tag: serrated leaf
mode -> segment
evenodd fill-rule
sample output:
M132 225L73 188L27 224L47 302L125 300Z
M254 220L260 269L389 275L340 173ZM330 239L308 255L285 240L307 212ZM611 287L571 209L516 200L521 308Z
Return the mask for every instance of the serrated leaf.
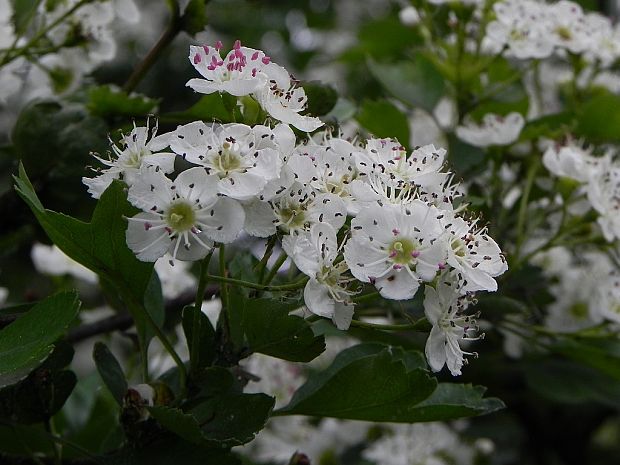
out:
M381 138L397 138L404 146L409 147L410 133L408 119L406 115L402 112L392 103L385 99L376 101L366 100L363 102L356 119L361 125L375 136Z
M484 388L465 385L443 383L438 385L436 379L429 377L422 354L416 351L406 351L397 347L387 347L381 344L361 344L341 352L330 367L323 371L310 376L307 382L298 389L288 405L275 413L279 415L298 414L370 421L411 423L444 420L488 413L503 407L503 403L497 399L483 399Z
M149 413L166 429L171 432L188 441L198 445L205 444L207 441L201 430L198 422L195 417L190 414L185 413L180 409L163 406L148 407Z
M208 400L200 404L187 413L175 408L158 406L149 408L149 412L165 429L194 444L211 447L230 447L244 444L252 440L257 432L263 428L274 404L274 399L264 394L225 394Z
M436 380L430 377L425 370L416 367L416 362L407 367L403 360L402 350L386 347L379 344L363 344L346 350L337 356L332 365L324 371L311 375L306 383L298 389L288 405L277 412L281 414L294 414L374 421L407 422L416 422L415 417L408 416L408 410L431 395L437 386Z
M402 62L394 64L379 63L371 59L368 60L368 66L371 73L383 86L388 92L401 101L413 107L420 107L431 112L444 94L444 81L442 76L430 61L419 53L412 61Z
M157 109L158 101L142 95L136 94L129 95L117 87L110 85L103 85L91 88L88 92L88 99L86 106L91 113L95 115L104 117L117 116L130 117L145 116L152 113Z
M97 369L104 383L118 404L122 406L122 400L128 388L126 378L118 361L105 344L101 342L97 342L93 349L93 357Z
M446 383L440 383L435 391L429 397L406 412L408 418L416 422L443 421L486 414L505 408L505 404L500 399L494 398L482 398L486 388L479 386L474 386L466 384Z
M127 202L124 186L120 181L114 181L102 195L93 213L91 223L83 222L66 215L45 209L39 200L22 166L20 166L19 177L15 178L17 192L29 206L50 239L68 256L98 274L102 280L114 287L124 300L134 320L144 348L152 336L142 307L152 311L156 311L157 296L151 296L153 292L157 293L157 283L153 281L153 264L139 261L127 246L125 236L126 222L125 217L132 217L136 210ZM162 323L163 312L158 310L150 315L158 325Z
M54 348L53 344L64 332L77 315L80 307L80 303L75 292L63 292L52 296L40 302L29 311L5 328L0 333L0 387L8 386L21 380L45 361Z
M325 350L325 341L323 336L315 336L309 324L301 317L289 315L289 312L297 308L297 304L284 303L271 299L250 299L237 292L233 292L231 296L231 307L241 314L241 320L240 325L250 350L256 352L290 361L307 362L312 360Z
M262 393L254 394L237 394L231 393L209 399L193 408L190 412L196 419L201 426L201 431L209 442L215 442L221 447L230 447L244 444L252 440L256 434L263 428L272 411L275 402L274 398Z

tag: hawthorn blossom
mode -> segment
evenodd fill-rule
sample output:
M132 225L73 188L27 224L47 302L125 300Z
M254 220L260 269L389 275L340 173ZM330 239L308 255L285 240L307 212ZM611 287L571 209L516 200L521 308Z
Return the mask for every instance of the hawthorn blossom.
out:
M356 293L346 288L353 279L344 275L349 270L345 261L336 262L340 249L337 244L336 231L327 223L318 223L313 225L309 232L285 236L282 242L283 249L292 259L299 270L310 278L304 289L304 300L307 307L314 314L332 319L338 328L343 330L348 329L353 315L353 304L350 297Z
M50 246L36 242L31 249L31 258L36 270L40 273L55 276L69 275L89 283L94 284L98 283L98 278L96 274L68 256L54 244Z
M164 134L156 137L158 126L149 127L148 121L146 127L134 127L130 134L123 136L119 145L112 143L113 158L105 159L95 155L95 158L108 168L95 170L99 175L92 178L83 177L82 179L92 197L98 199L114 179L121 179L127 184L131 186L139 176L140 171L143 166L156 167L164 173L171 173L174 169L175 154L171 152L158 152L169 146L169 134Z
M462 366L466 363L465 356L477 354L463 351L459 345L459 341L470 340L476 340L482 337L474 337L469 334L478 330L474 316L465 315L464 312L469 303L467 297L463 295L456 282L447 275L438 284L436 289L428 285L425 287L424 312L429 322L433 325L425 346L425 354L431 369L436 372L442 369L445 364L453 376L460 375Z
M126 233L127 244L140 260L153 262L169 251L173 259L192 261L203 258L213 246L215 241L223 243L232 242L242 229L244 221L244 210L235 200L217 195L217 176L208 175L203 168L197 167L182 171L173 182L159 170L143 169L136 181L129 189L128 201L144 211L128 219L129 224Z
M497 282L493 278L502 274L507 270L507 263L498 245L487 233L485 228L476 229L476 224L468 222L462 218L443 211L440 220L447 234L443 238L447 243L447 264L454 268L464 281L463 290L467 292L482 290L493 292L497 290Z
M249 95L257 91L259 87L263 86L266 78L262 71L263 67L270 62L270 58L262 51L241 46L240 40L236 40L232 49L223 60L219 52L222 47L221 41L217 42L215 46L190 46L189 60L197 71L202 75L204 79L197 78L191 79L185 85L200 93L209 94L216 92L225 92L235 96L242 96Z
M412 299L418 289L420 281L432 281L440 269L445 268L445 247L439 239L444 231L439 221L440 211L436 208L428 205L419 200L415 200L405 207L382 208L378 204L373 208L365 208L351 222L351 237L344 249L345 260L353 275L362 282L369 282L375 285L383 297L396 300Z
M602 281L602 285L597 288L593 304L596 306L601 316L607 320L620 325L620 271L616 269L611 271L607 274L606 279Z
M552 173L557 176L569 178L581 182L587 182L596 168L598 163L598 159L590 155L590 151L584 150L581 146L574 142L570 142L565 145L554 144L548 147L544 153L542 160L545 167Z
M341 198L331 193L318 193L296 182L287 192L274 200L267 202L253 202L250 208L246 208L246 231L250 230L254 231L258 237L267 237L275 233L278 227L286 233L296 233L310 230L312 225L325 222L331 224L336 230L340 229L346 220L347 211L346 206Z
M537 59L549 57L553 53L554 43L549 39L550 35L546 29L546 10L543 4L531 0L504 0L494 4L495 19L488 24L485 31L486 35L483 43L484 49L491 53L498 54L506 47L508 55L520 59Z
M461 441L453 429L442 423L434 422L432 423L404 424L390 425L390 431L368 446L362 453L363 457L377 465L448 465L452 464L471 465L475 463L475 451L473 447Z
M484 116L481 125L474 124L471 120L456 128L456 133L459 138L469 144L479 147L486 147L496 145L509 145L517 140L525 124L525 120L521 114L516 112L512 112L504 117L499 115L489 113Z
M291 77L286 69L274 63L269 63L263 67L263 71L267 76L267 81L265 85L258 89L254 94L261 107L271 116L277 120L293 126L302 131L311 132L324 125L320 119L313 117L299 114L306 109L307 97L303 87L298 86L298 82Z
M252 127L241 124L207 125L199 120L186 125L178 127L170 141L171 149L189 162L205 167L207 174L218 176L218 192L232 198L240 200L249 200L259 194L270 180L278 178L282 165L282 158L278 150L274 131L265 126L259 125Z
M613 161L610 155L601 158L586 187L588 199L593 207L599 214L598 222L605 238L608 242L612 242L620 238L620 163Z
M357 176L357 170L354 163L353 152L357 149L349 142L339 138L326 138L321 145L316 144L300 145L288 162L288 166L293 170L294 176L298 181L309 186L318 192L334 194L344 201L350 214L355 214L359 210L351 193L351 183Z

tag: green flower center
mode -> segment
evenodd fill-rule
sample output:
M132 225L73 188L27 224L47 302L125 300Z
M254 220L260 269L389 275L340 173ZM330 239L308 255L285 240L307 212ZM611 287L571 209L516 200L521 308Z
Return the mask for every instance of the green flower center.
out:
M556 34L563 40L569 40L572 38L572 34L569 28L568 28L564 26L560 26L555 29Z
M127 168L140 168L143 158L151 154L150 150L144 148L140 149L142 150L136 151L132 151L126 160L125 164Z
M464 242L460 239L456 239L451 242L452 251L453 250L456 256L461 257L465 257L466 253L465 250L466 246Z
M305 211L300 207L284 207L279 210L280 221L284 227L290 230L301 229L304 225L306 221Z
M243 167L241 158L234 149L234 145L227 141L222 146L221 150L213 161L213 165L218 172L219 177L224 177L231 172L240 171Z
M570 307L569 312L572 316L578 319L582 320L587 318L588 316L588 306L586 303L582 302L578 302L576 303Z
M411 240L404 238L398 238L389 246L388 250L389 252L389 256L393 263L397 264L404 265L411 263L413 259L417 257L417 252L416 248L414 244Z
M177 202L171 206L166 215L166 221L170 228L176 231L182 232L190 230L195 225L196 217L193 208L188 202Z

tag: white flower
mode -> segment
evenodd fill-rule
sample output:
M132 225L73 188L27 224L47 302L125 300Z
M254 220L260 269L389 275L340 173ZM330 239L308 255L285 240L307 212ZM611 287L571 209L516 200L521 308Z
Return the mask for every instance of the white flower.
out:
M499 53L506 46L509 55L518 59L545 58L553 54L554 44L550 39L546 24L546 10L543 5L537 2L528 0L507 0L498 2L493 5L496 16L496 19L487 25L483 47L491 53Z
M303 184L309 185L318 192L329 193L339 196L345 203L350 214L356 213L358 209L355 204L355 200L351 194L351 181L356 178L357 174L353 157L353 152L357 149L349 142L339 138L326 137L322 145L311 144L299 146L289 160L288 165L292 170L296 179Z
M557 47L561 47L566 49L575 54L580 54L590 47L590 32L581 6L574 2L565 0L561 0L558 2L547 6L549 11L547 15L549 28L551 33L551 37Z
M442 242L438 240L444 232L438 218L440 214L439 210L418 200L414 201L405 207L382 208L377 205L373 208L365 208L351 223L352 237L345 246L345 259L353 275L363 282L372 282L383 297L398 300L412 299L419 286L419 281L432 281L440 268L445 266L446 251Z
M222 59L219 52L222 46L220 41L214 46L190 46L189 60L204 79L195 78L188 81L186 85L198 92L208 94L215 92L226 92L235 96L243 96L251 94L264 84L265 76L261 70L266 64L270 62L270 58L262 51L240 46L240 41L236 40L232 50Z
M498 245L487 233L485 229L475 230L475 224L471 224L460 217L454 216L448 212L443 212L441 220L448 235L443 237L447 242L447 263L457 271L463 281L463 288L465 292L484 290L493 292L497 290L497 284L493 277L503 274L507 269L507 263Z
M53 276L61 276L66 274L90 283L96 284L98 280L97 275L93 272L69 257L55 245L48 246L40 243L35 243L31 250L31 258L36 269L41 273Z
M571 142L566 145L550 145L545 152L542 159L544 166L552 173L557 176L570 178L580 182L586 182L592 175L599 161L590 155L589 151L584 150L577 143Z
M425 354L432 371L440 371L445 364L453 376L460 375L462 366L465 362L464 356L477 354L463 351L459 345L460 340L475 340L480 338L470 336L469 332L474 332L478 330L474 317L462 314L468 304L467 298L463 296L455 281L449 278L440 280L436 289L427 285L425 289L424 312L429 322L433 325L425 346Z
M348 329L353 315L353 304L350 298L354 293L346 288L353 279L344 275L348 269L345 261L335 262L339 254L339 248L337 243L336 232L333 227L326 223L319 223L312 226L309 232L286 236L282 240L282 247L299 269L310 278L304 289L304 300L308 309L313 313L321 316L331 318L339 329Z
M601 316L607 320L615 323L620 324L620 271L617 269L610 272L602 282L600 286L597 288L593 304L597 306Z
M416 149L408 156L405 149L397 140L387 139L369 139L364 150L355 152L356 164L361 176L386 176L393 187L400 188L405 184L414 184L420 186L426 186L443 183L449 174L440 172L445 160L446 149L436 148L431 144Z
M263 71L267 76L267 82L261 87L254 94L261 107L266 111L274 118L284 123L289 124L302 131L311 132L324 125L319 119L314 117L306 116L300 114L306 107L307 97L303 88L298 86L297 81L293 80L286 69L274 63L269 63L263 67Z
M169 179L160 171L147 168L142 170L135 182L129 189L128 200L134 205L144 211L130 218L126 235L128 245L141 261L154 261L168 252L176 259L192 261L203 258L213 246L213 241L224 243L232 242L242 229L244 221L244 210L235 200L217 196L217 176L208 176L203 168L196 167L187 170L178 175L174 182Z
M268 219L272 222L273 233L279 226L284 232L293 233L307 231L316 223L329 223L337 230L341 228L347 218L347 209L342 199L334 194L319 194L296 183L287 194L269 203L272 209L272 214L267 217L265 209L265 217L261 223Z
M156 167L165 173L171 173L174 169L175 154L168 152L157 152L169 146L169 134L157 135L157 124L150 129L147 121L147 127L134 127L129 135L123 136L119 146L111 144L115 157L108 160L96 156L94 157L108 167L99 171L99 175L93 178L82 178L83 183L88 187L88 191L93 197L98 199L114 179L121 179L129 185L133 184L143 166Z
M620 237L620 163L612 161L611 157L608 155L601 159L586 186L588 199L594 208L599 214L598 222L605 238L608 242L612 242Z
M479 147L486 147L494 145L507 145L511 144L517 140L521 131L524 127L525 121L521 113L513 112L504 117L494 114L486 114L483 118L482 125L477 125L470 120L464 125L456 127L456 133L459 138L472 145Z
M279 178L283 161L279 152L275 134L280 134L267 127L259 125L252 128L242 124L207 125L199 120L177 128L170 140L171 148L186 160L204 167L207 173L218 176L218 193L240 200L250 200L262 191L269 181Z
M390 425L391 432L382 436L363 451L363 457L378 465L473 465L475 454L473 448L460 441L456 433L445 424L436 422L435 423L403 424Z

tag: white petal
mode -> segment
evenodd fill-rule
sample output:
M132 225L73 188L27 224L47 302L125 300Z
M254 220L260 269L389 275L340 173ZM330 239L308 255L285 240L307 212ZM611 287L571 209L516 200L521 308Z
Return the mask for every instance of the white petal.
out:
M214 175L207 175L206 171L201 167L193 167L182 172L178 175L174 182L179 195L192 203L198 203L204 207L212 204L217 199L218 185L218 177Z
M433 326L430 333L425 346L425 352L427 360L432 370L436 372L440 371L446 363L447 356L446 355L445 334L437 326Z
M419 287L419 281L409 274L404 268L400 270L395 270L382 277L376 279L376 287L379 291L380 295L388 299L397 300L408 300L414 297L415 294Z
M234 241L243 228L245 220L245 213L243 208L237 201L222 196L212 208L213 215L208 214L199 218L207 227L203 231L211 240L222 243L229 243Z
M148 228L147 223L143 221L133 221L129 218L128 223L128 227L126 231L126 239L128 247L136 254L139 260L147 262L154 262L166 253L171 242L165 230L161 229L156 230ZM155 221L159 220L159 216L149 213L139 213L132 218L143 220L151 220Z
M335 304L334 300L329 295L328 288L314 279L310 279L304 289L304 300L309 310L313 313L320 316L331 318L334 314Z
M268 237L276 233L277 226L274 224L275 216L273 210L269 204L265 202L261 202L257 200L243 205L245 212L245 220L244 229L247 234L256 237Z

